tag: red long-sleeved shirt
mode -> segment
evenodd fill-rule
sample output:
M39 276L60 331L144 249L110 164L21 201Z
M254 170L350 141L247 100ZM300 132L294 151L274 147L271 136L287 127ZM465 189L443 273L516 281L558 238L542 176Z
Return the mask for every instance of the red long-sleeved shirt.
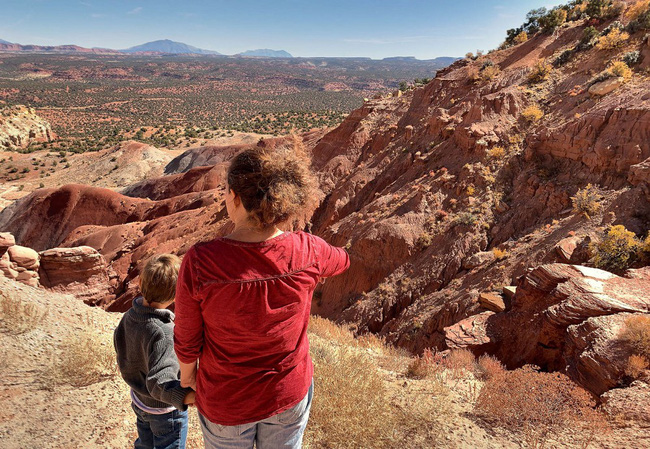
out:
M313 374L307 332L312 294L320 278L340 274L349 267L349 258L345 250L330 245L320 238L304 232L286 233L263 242L250 243L221 238L192 247L183 258L176 290L174 345L179 361L190 364L199 359L196 406L201 413L212 422L223 425L235 425L258 421L293 407L307 394Z

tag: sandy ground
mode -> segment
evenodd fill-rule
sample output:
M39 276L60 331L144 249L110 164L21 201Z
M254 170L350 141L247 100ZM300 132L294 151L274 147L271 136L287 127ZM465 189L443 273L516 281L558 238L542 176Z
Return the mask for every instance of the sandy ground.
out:
M130 448L136 436L134 419L126 386L115 372L111 340L112 332L121 316L87 306L72 296L52 293L0 278L0 347L4 348L0 356L0 396L3 406L0 412L0 445L3 449L78 448ZM523 445L515 436L481 423L472 416L472 406L481 385L471 377L447 375L442 379L449 393L445 406L442 438L438 441L422 442L404 441L404 447L439 447L461 449L517 448ZM438 381L410 379L403 374L408 358L401 356L400 360L385 359L380 365L394 403L399 405L432 400ZM74 376L61 371L59 362L64 352L76 341L89 336L98 352L92 354L80 353L72 360L81 367L105 356L110 360L110 366L90 385L76 387L70 384ZM608 435L598 437L599 443L588 446L595 448L650 448L650 433L645 429L625 427L618 428ZM190 428L187 448L203 447L195 409L191 409ZM563 448L580 447L571 433L551 437L545 447Z

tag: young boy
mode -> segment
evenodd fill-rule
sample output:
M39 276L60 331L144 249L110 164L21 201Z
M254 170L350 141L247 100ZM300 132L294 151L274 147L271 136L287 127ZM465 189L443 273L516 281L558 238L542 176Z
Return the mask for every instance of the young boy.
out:
M135 449L184 448L187 434L187 405L194 402L195 394L192 389L181 387L179 377L180 373L179 364L173 349L174 314L166 308L174 302L175 292L180 260L177 256L168 254L151 257L140 276L140 289L142 295L133 300L132 308L123 316L114 333L114 342L120 374L131 388L132 407L137 417L138 438L135 442Z

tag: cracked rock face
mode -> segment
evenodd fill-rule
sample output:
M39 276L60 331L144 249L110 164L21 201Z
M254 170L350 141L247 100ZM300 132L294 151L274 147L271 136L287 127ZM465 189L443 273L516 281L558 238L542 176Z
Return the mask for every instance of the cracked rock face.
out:
M636 314L650 314L650 269L630 270L626 277L620 277L605 271L581 266L558 264L548 264L534 269L522 279L512 300L512 306L509 311L491 316L486 322L486 333L498 346L497 355L510 367L534 364L550 370L564 371L577 382L596 394L600 394L619 385L624 375L624 363L631 354L629 348L620 342L619 335L626 319Z

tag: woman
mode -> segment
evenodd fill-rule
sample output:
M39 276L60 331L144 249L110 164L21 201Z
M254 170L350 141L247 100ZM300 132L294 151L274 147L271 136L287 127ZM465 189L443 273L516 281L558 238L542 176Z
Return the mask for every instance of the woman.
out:
M320 279L342 273L349 265L348 255L343 249L331 246L321 239L305 232L283 232L277 227L296 216L311 199L313 178L305 161L296 150L287 148L276 150L256 148L241 153L234 158L228 170L226 204L228 214L235 226L231 234L210 242L195 245L185 254L179 275L176 298L175 351L181 363L181 385L194 388L206 448L252 448L255 441L258 449L300 448L313 396L313 367L309 354L307 331L312 293Z

